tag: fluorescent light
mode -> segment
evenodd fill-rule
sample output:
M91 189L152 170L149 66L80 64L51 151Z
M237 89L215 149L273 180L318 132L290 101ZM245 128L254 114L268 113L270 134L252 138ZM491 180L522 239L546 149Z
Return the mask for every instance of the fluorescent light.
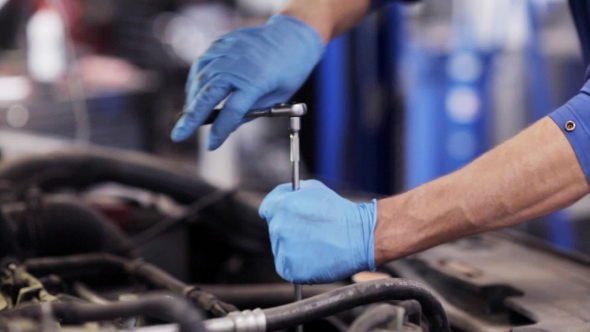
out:
M0 0L0 9L9 1L7 0Z
M14 76L12 77L0 77L0 101L15 101L22 100L26 98L31 94L32 90L31 84L28 79L24 76Z

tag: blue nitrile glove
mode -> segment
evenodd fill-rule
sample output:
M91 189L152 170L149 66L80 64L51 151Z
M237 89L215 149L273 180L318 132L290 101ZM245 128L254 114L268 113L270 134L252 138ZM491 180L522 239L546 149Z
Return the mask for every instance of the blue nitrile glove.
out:
M289 282L301 284L310 284L327 283L343 279L361 271L375 269L374 256L374 230L376 223L376 199L369 203L357 204L341 197L318 180L301 181L301 189L293 193L291 184L283 184L274 189L263 201L259 210L259 215L267 220L277 273Z
M185 114L178 121L171 135L172 140L179 142L186 139L204 122L215 106L231 93L231 97L226 102L222 111L212 127L208 140L208 149L213 150L218 148L239 125L245 122L243 115L250 109L266 107L279 103L287 102L305 81L322 56L324 48L322 38L314 28L293 17L285 15L277 15L270 18L266 24L254 27L236 30L215 41L193 66L189 74L186 90L187 100L184 110Z

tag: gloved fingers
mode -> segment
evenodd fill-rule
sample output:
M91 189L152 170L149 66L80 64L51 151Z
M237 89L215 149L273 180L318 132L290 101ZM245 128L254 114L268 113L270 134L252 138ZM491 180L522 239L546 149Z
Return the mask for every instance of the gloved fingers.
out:
M314 179L311 179L307 180L301 180L300 183L300 188L304 189L305 188L315 188L326 187L322 182ZM293 191L292 187L292 183L287 183L279 185L272 190L268 195L277 194L287 192L291 192Z
M253 106L254 109L268 107L277 104L281 103L285 103L289 101L294 92L281 90L279 91L274 90L264 95L259 98Z
M233 76L225 74L224 68L228 68L231 64L231 60L224 56L221 56L210 61L201 60L192 67L187 81L186 94L185 111L192 112L191 104L194 105L207 85L217 78L222 75L227 80L226 84L236 83ZM220 82L220 80L216 80L216 85L221 85L225 82Z
M228 33L224 35L212 42L204 53L199 57L199 61L206 61L217 58L220 56L225 55L232 52L235 48L240 39L239 34L242 29L239 29Z
M269 193L264 199L259 208L259 213L260 217L269 221L273 218L277 210L276 206L278 202L282 199L285 194L292 192L292 184L286 183L278 186Z
M272 190L267 196L267 198L281 194L294 191L293 190L292 185L292 183L286 183L279 185ZM303 182L305 181L300 181Z
M201 58L192 65L190 70L188 76L187 82L185 86L185 92L188 98L188 96L192 95L188 92L191 92L191 88L198 86L198 80L203 77L199 77L198 73L200 72L216 58L206 59Z
M275 262L275 269L280 276L285 280L291 283L294 283L292 264L291 264L290 260L283 256L278 256L281 257L281 262Z
M191 67L188 77L187 83L185 87L185 91L187 95L193 86L197 91L200 89L198 81L203 79L203 75L199 75L209 64L216 60L219 60L228 57L228 52L231 53L231 46L235 44L237 38L227 35L211 43L209 47L198 59ZM219 66L219 68L223 68L223 66Z
M208 117L216 105L220 103L231 91L233 87L230 76L226 75L218 75L209 82L187 106L183 115L178 121L173 130L171 137L173 141L178 142L187 139Z
M243 118L244 114L252 107L259 95L250 91L236 90L233 93L225 103L219 115L212 126L208 138L208 150L216 150L229 136L237 127Z
M271 236L273 256L274 256L275 269L277 273L282 278L289 282L293 282L293 276L292 263L291 259L294 258L288 254L288 249L286 252L280 237L274 236L276 237Z
M232 32L211 43L209 47L199 58L193 65L189 73L189 78L185 87L185 91L187 95L196 94L211 77L210 76L217 74L217 71L210 69L206 71L206 67L215 62L218 64L214 66L223 70L228 67L228 63L221 63L234 61L240 56L237 55L235 50L232 50L238 40L235 36L236 32ZM206 75L210 73L209 78Z
M273 219L276 213L285 208L284 201L290 195L302 195L301 191L324 188L330 192L334 192L321 182L317 180L304 180L300 182L300 190L295 192L293 191L291 183L281 184L271 191L264 199L259 208L259 216L269 222Z
M305 180L300 182L300 187L303 188L327 188L327 186L320 181L313 179L309 179L311 180Z

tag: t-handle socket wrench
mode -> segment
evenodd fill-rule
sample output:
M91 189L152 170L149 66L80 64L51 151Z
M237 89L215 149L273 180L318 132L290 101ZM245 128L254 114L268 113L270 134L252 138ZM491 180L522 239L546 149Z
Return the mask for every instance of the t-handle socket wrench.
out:
M262 117L284 117L299 118L303 116L307 113L307 108L306 104L302 103L294 103L292 104L277 104L273 106L265 108L255 109L249 110L244 116L244 118L251 119ZM203 125L212 124L219 115L221 111L221 108L215 108L211 113L204 122Z
M300 144L299 133L301 129L301 116L291 116L289 129L290 133L290 154L292 173L292 187L293 191L300 190ZM303 292L302 285L296 283L294 287L295 293L295 300L300 302L303 298ZM299 332L303 332L303 325L298 325L296 331Z
M300 188L300 146L299 133L301 129L301 117L307 113L307 106L303 103L294 103L292 104L278 104L270 107L250 110L243 116L246 118L273 117L290 117L290 123L289 129L290 135L290 156L292 167L292 187L294 192ZM202 125L212 124L219 115L222 109L214 109ZM303 299L302 285L295 284L295 298L298 302ZM303 326L297 326L297 332L303 332Z

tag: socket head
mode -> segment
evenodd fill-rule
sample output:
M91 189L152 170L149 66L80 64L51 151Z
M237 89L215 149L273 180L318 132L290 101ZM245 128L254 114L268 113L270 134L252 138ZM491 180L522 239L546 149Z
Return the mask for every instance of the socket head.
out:
M301 117L307 114L307 105L304 103L297 103L299 104L295 104L291 105L291 109L292 117Z
M270 117L300 117L304 116L307 112L307 107L305 103L298 103L294 104L278 104L270 108Z

